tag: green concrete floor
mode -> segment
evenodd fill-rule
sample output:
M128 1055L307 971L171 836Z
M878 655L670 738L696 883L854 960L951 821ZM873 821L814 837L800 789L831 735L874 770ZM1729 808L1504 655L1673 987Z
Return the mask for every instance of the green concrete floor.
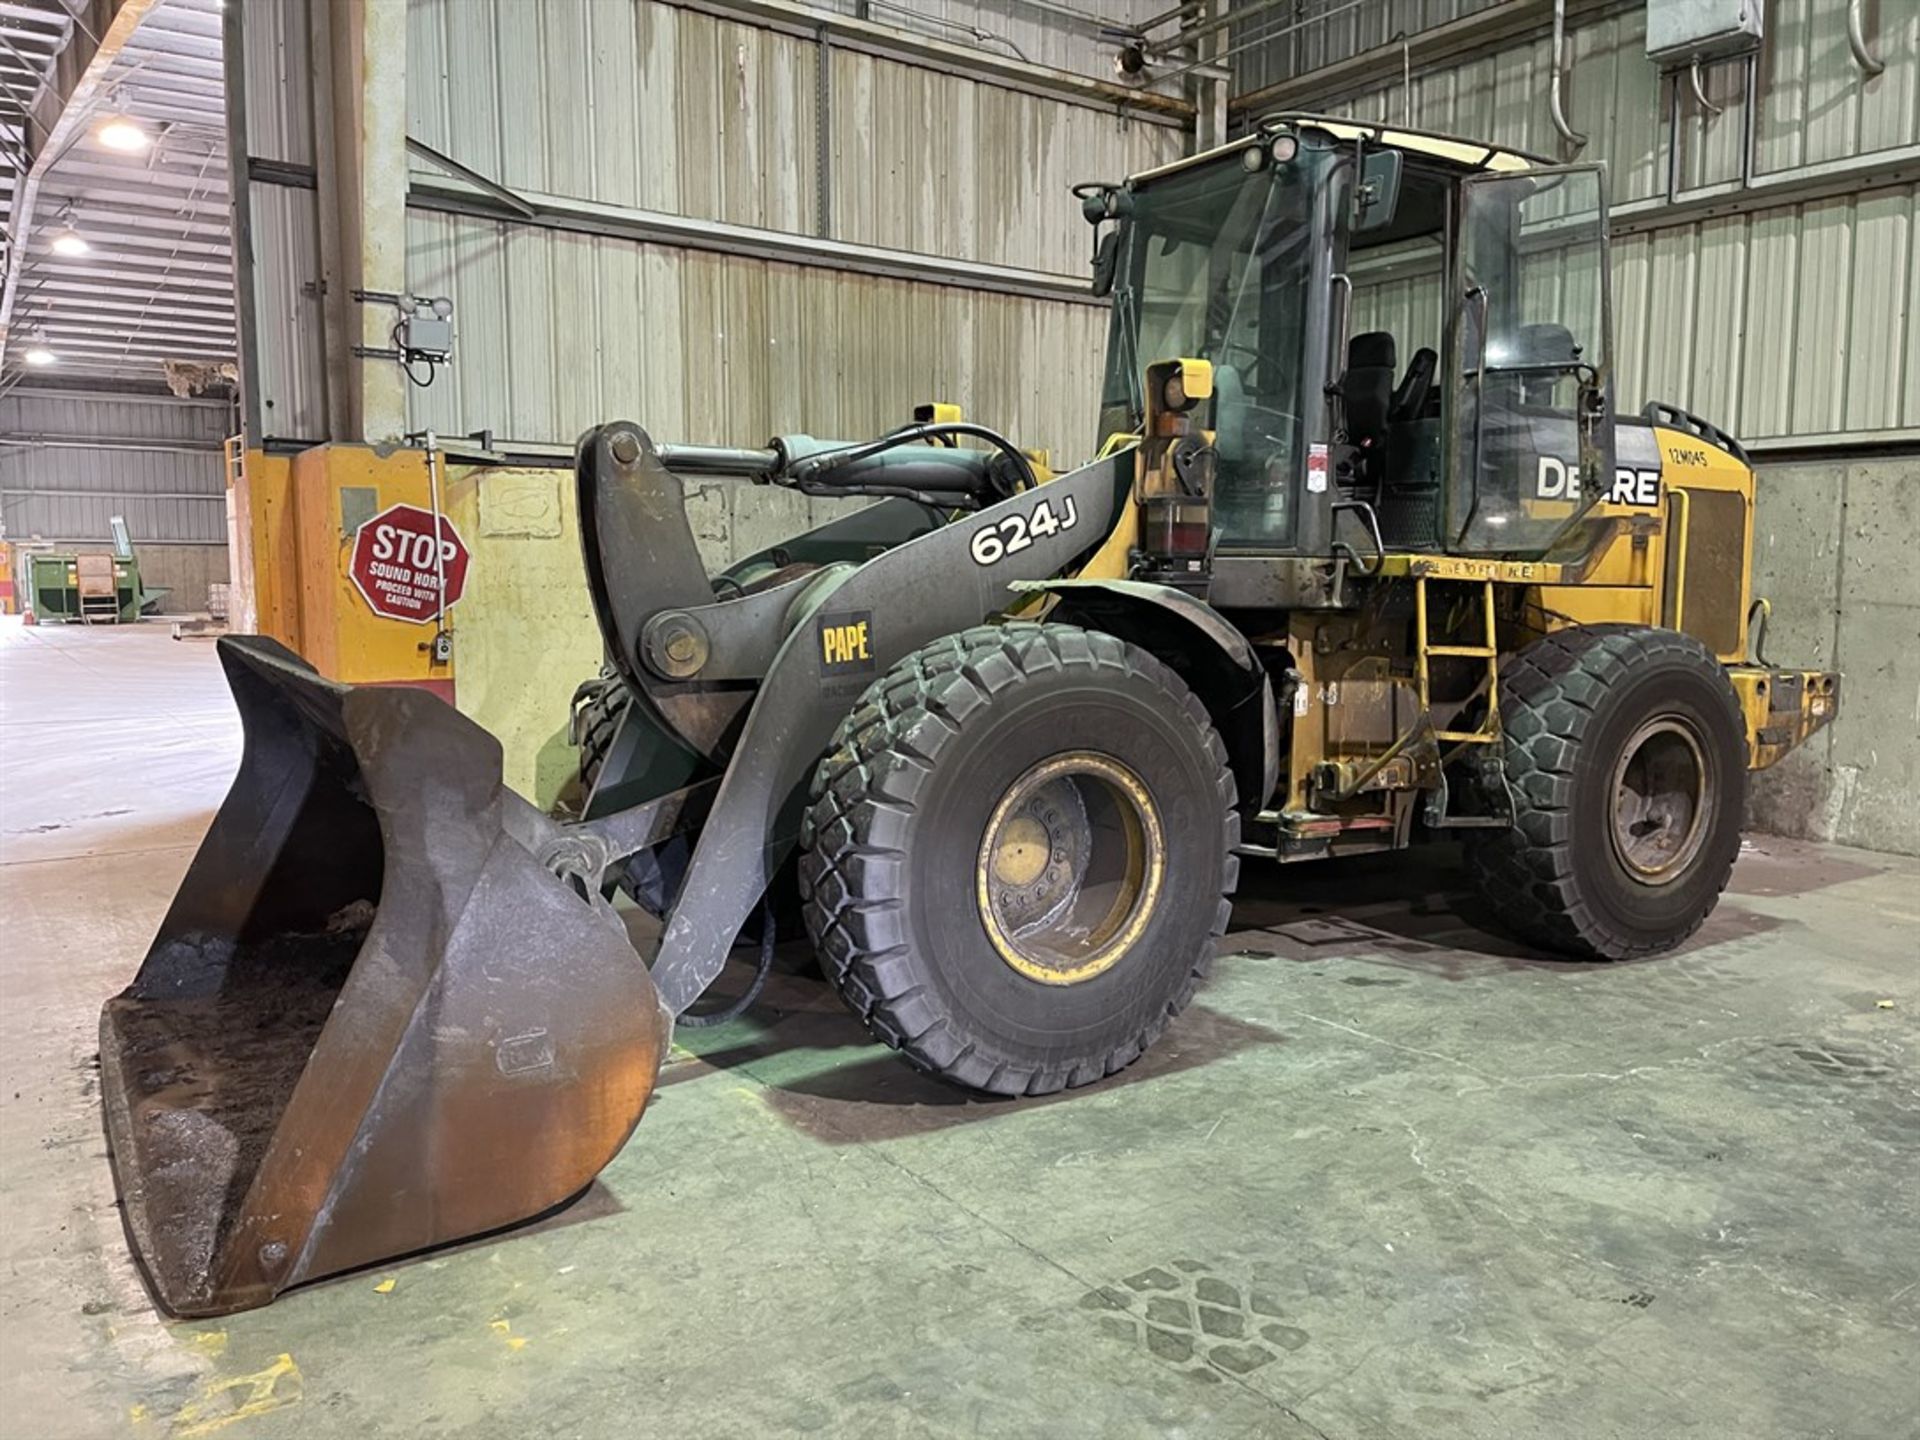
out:
M97 1005L129 978L233 766L237 736L210 646L135 631L0 630L0 989L1 1435L15 1437L379 1437L826 1436L1887 1437L1915 1435L1920 1402L1919 862L1761 838L1742 860L1726 903L1685 953L1617 968L1544 962L1479 928L1447 854L1248 875L1228 959L1154 1053L1114 1082L1065 1099L975 1104L919 1079L866 1037L815 980L784 975L751 1021L683 1037L643 1128L582 1202L534 1231L315 1286L216 1324L159 1321L127 1256L103 1150L94 1060Z

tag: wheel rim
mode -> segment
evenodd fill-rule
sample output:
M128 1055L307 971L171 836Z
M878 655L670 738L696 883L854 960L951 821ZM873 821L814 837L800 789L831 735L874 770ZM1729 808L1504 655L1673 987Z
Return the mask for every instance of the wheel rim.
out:
M1711 775L1698 731L1680 717L1662 716L1643 723L1624 748L1614 773L1612 835L1615 852L1629 876L1646 885L1664 885L1676 880L1699 854L1705 839L1711 803Z
M1130 769L1109 757L1089 752L1074 752L1050 758L1021 775L1004 793L987 821L976 863L977 905L990 942L1003 961L1019 973L1042 983L1070 986L1106 972L1135 944L1153 911L1165 877L1165 846L1158 812L1146 787Z

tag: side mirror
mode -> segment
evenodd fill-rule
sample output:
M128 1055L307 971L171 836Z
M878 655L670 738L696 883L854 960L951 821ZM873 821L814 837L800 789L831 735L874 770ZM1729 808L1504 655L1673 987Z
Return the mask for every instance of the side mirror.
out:
M1353 228L1357 234L1380 229L1390 224L1396 214L1402 179L1403 157L1399 150L1370 150L1364 157L1356 196L1357 214Z
M1106 297L1112 291L1116 273L1119 235L1117 230L1111 229L1097 239L1092 264L1092 293L1096 296Z

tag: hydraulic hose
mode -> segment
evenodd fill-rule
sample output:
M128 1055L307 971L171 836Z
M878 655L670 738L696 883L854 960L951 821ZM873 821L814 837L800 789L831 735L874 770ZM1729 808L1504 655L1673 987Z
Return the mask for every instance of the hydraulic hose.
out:
M753 977L744 993L718 1010L699 1014L689 1011L682 1013L676 1023L687 1028L705 1028L717 1026L738 1018L750 1008L762 992L771 973L776 943L776 932L772 899L764 898L760 911L761 930Z
M967 421L909 425L867 442L799 455L793 454L794 442L805 437L782 437L774 442L785 463L776 479L795 486L821 482L828 473L899 448L951 437L969 436L985 441L1011 461L1019 482L1015 488L1029 488L1037 483L1030 461L1010 440L992 429Z

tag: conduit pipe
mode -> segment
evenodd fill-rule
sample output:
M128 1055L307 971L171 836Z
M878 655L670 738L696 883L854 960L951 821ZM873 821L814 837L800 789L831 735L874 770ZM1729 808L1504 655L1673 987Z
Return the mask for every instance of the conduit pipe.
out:
M1552 47L1552 71L1550 95L1550 117L1557 132L1576 154L1586 146L1589 137L1574 130L1566 117L1563 98L1566 73L1566 0L1554 0Z
M1865 34L1863 11L1863 0L1849 0L1847 15L1848 40L1854 59L1869 80L1884 73L1886 63L1875 56L1869 47Z

